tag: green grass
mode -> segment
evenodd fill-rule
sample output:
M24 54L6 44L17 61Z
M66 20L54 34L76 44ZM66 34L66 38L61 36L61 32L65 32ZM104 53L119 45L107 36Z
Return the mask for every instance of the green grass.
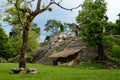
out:
M77 67L82 69L86 69L84 68L89 69L108 69L110 68L106 66L99 63L97 63L97 64L91 61L88 61L83 64L76 66Z
M0 80L120 80L120 69L91 69L87 68L71 67L61 67L53 66L49 66L34 64L28 64L26 65L30 68L35 68L39 71L38 72L37 74L10 74L10 69L18 67L18 64L8 63L0 63Z

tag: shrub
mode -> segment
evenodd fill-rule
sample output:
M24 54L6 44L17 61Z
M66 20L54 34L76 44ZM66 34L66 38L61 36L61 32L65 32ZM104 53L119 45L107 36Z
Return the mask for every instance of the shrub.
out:
M111 56L115 58L120 59L120 46L116 44L115 43L112 47L112 52Z

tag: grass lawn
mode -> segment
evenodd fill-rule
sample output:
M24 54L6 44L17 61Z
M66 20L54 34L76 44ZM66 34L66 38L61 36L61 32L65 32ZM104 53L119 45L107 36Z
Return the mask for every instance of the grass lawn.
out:
M18 66L18 64L8 63L0 63L0 80L120 80L120 69L90 69L86 68L74 67L61 67L53 66L49 66L34 64L28 64L26 65L30 68L35 68L39 71L38 72L37 74L10 74L10 69L15 68L19 67Z

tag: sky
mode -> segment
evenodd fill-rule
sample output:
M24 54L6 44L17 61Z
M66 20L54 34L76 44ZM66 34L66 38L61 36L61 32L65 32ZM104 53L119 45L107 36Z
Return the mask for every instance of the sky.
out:
M33 22L37 23L37 24L41 29L40 42L44 42L43 41L46 35L50 35L50 34L45 32L44 30L43 32L44 26L46 24L47 20L54 19L55 19L62 22L75 23L75 18L78 14L78 11L81 9L79 8L72 11L67 11L62 9L57 6L54 5L50 7L52 7L52 12L47 11L43 13L38 15L33 21ZM117 16L118 14L119 12L120 14L120 0L105 0L107 3L107 16L109 17L109 21L116 22L114 21L119 18ZM84 0L63 0L62 5L63 6L67 8L71 8L75 7L80 4L82 4ZM7 33L9 32L11 28L10 27L6 27L4 28ZM49 0L45 0L47 1Z

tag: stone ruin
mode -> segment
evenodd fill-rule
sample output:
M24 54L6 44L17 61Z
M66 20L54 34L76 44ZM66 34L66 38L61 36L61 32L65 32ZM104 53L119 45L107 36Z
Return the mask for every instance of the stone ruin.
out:
M40 49L33 54L33 58L32 62L35 63L42 64L53 65L53 59L49 58L49 56L53 54L52 52L54 51L59 52L64 50L65 49L72 49L70 48L74 49L78 48L79 49L83 47L84 47L79 54L80 54L80 58L78 62L79 62L79 64L83 63L94 58L96 55L96 50L92 49L88 49L86 48L84 43L81 39L77 37L75 33L68 34L62 33L55 35L50 37L50 41L42 43L41 45L41 49Z
M67 34L63 32L60 33L56 35L51 36L50 39L50 46L53 47L59 47L61 42L65 42L63 41L68 40L75 38L76 36L76 34L74 32L70 34Z

